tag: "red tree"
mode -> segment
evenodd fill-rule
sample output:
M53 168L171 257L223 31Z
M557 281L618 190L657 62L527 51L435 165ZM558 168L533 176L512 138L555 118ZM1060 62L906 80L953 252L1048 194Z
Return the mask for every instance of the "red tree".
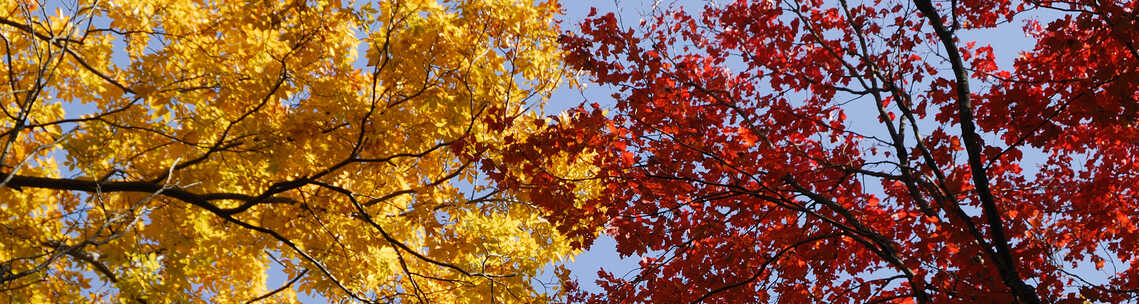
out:
M659 11L635 29L621 28L613 14L593 15L581 25L581 33L563 37L569 63L590 73L594 81L617 88L615 112L579 111L576 123L520 144L518 155L598 148L609 199L576 204L557 203L559 193L573 191L571 183L550 178L540 185L539 203L563 219L563 230L605 220L621 254L646 256L634 277L602 273L602 293L586 297L597 302L962 302L1020 303L1136 300L1139 290L1139 131L1135 124L1139 114L1139 1L906 1L738 0L729 4L705 6L696 16L678 8ZM1017 58L1011 71L999 70L993 58L1000 41L977 42L958 39L962 33L993 28L1018 16L1051 16L1022 27L1037 45ZM1080 277L1090 266L1107 274L1107 280ZM857 123L847 117L860 113L875 116Z

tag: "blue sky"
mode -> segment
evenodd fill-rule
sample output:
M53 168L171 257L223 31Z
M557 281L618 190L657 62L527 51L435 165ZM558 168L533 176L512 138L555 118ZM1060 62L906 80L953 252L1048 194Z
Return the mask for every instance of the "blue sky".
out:
M628 0L607 0L593 1L565 0L562 4L565 10L561 25L563 30L576 31L578 25L586 16L592 7L596 7L599 13L618 12L619 20L626 26L635 26L643 16L649 14L654 3L667 7L670 3L696 7L700 7L705 1L674 1ZM596 272L602 268L618 275L626 274L635 269L638 257L621 258L616 252L613 238L603 236L589 249L571 261L564 263L573 271L573 275L586 289L597 290L593 282L597 278ZM1011 69L1012 62L1019 52L1032 47L1032 40L1024 36L1020 28L1023 23L1017 20L998 29L978 32L966 32L961 37L963 41L976 40L993 44L998 65L1003 69ZM556 112L576 105L584 101L597 102L603 105L613 105L609 89L588 84L586 89L576 89L564 87L555 93L546 107L547 112ZM272 289L285 283L288 279L278 272L272 272L269 279L268 288ZM1033 159L1031 153L1026 153L1026 163L1041 162L1040 154ZM303 301L314 303L326 302L317 298L301 296ZM543 273L543 278L553 278L552 272ZM1034 165L1025 165L1026 170L1034 170ZM868 125L874 125L873 119L868 119Z

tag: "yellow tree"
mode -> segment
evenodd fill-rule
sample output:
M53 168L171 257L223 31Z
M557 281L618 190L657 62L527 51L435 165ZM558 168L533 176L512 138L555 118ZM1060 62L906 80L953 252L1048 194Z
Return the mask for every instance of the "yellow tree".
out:
M520 140L549 126L533 110L562 79L553 18L560 8L556 1L504 0L383 0L367 3L315 0L221 1L189 0L87 0L41 3L29 0L7 0L0 9L0 100L0 296L0 302L67 302L112 301L153 303L295 301L296 291L317 293L336 301L544 302L557 294L534 281L541 268L570 254L572 239L561 235L537 205L523 201L525 187L498 187L479 174L503 156L502 143ZM565 155L547 163L549 171L572 176L589 173L589 167L577 156ZM283 286L265 286L272 264L290 278ZM577 200L596 192L581 188Z

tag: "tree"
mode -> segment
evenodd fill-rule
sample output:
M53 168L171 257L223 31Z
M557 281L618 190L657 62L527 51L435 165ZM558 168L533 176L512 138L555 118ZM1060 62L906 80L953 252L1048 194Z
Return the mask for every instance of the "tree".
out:
M325 1L84 1L61 3L8 1L0 8L3 72L0 203L0 302L80 302L113 300L150 303L294 301L297 290L333 299L372 302L542 302L557 294L533 281L541 268L570 254L572 238L565 237L528 202L517 199L529 194L498 187L481 176L483 164L503 157L502 145L541 130L548 124L532 110L563 78L553 16L560 10L557 1L470 0L466 1L395 0L361 4ZM565 156L543 168L567 174L589 171L589 164ZM265 286L270 267L289 276L284 286Z
M739 0L707 4L700 10L673 7L657 10L634 28L624 28L613 14L591 14L578 33L563 36L568 63L616 90L615 114L580 109L575 119L579 127L560 127L536 138L585 138L596 144L603 200L565 211L607 224L621 254L643 256L639 270L628 277L601 272L601 293L578 295L594 302L726 303L731 302L916 302L920 303L1133 301L1139 298L1139 165L1139 52L1139 1L879 1ZM1028 20L1022 29L1036 44L1016 58L1012 70L999 70L994 53L1001 41L968 41L1019 16ZM1103 271L1105 279L1084 278L1088 272Z

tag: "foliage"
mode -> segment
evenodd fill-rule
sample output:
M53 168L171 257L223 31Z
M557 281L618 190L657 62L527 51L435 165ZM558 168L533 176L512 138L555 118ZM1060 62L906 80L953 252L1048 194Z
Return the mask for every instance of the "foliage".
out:
M0 198L0 302L41 302L138 301L151 303L230 302L257 300L293 302L297 291L320 294L331 301L544 302L558 293L533 281L542 267L571 253L570 242L533 205L517 198L530 196L525 188L498 187L481 176L485 166L504 167L502 146L550 126L532 110L563 78L554 17L559 3L515 0L386 0L362 4L337 1L256 1L128 0L45 3L6 0L0 10L3 98ZM540 167L570 176L591 170L588 164L569 154ZM265 286L270 267L290 278L285 286ZM584 200L591 192L581 187L572 200Z
M594 14L581 25L581 33L563 37L569 63L617 90L615 114L581 110L575 120L583 123L533 138L580 138L603 145L609 150L599 154L602 199L556 212L584 216L583 222L607 222L622 255L644 256L636 275L601 273L602 293L577 295L593 302L744 302L871 302L1109 302L1134 301L1139 295L1139 164L1139 51L1139 1L885 1L739 0L706 4L701 11L676 7L656 11L636 28L624 28L613 14ZM994 55L1002 41L977 42L961 37L979 37L1018 18L1027 19L1022 30L1036 45L1018 56L1011 70L999 70ZM1105 279L1083 278L1089 272L1104 272Z

